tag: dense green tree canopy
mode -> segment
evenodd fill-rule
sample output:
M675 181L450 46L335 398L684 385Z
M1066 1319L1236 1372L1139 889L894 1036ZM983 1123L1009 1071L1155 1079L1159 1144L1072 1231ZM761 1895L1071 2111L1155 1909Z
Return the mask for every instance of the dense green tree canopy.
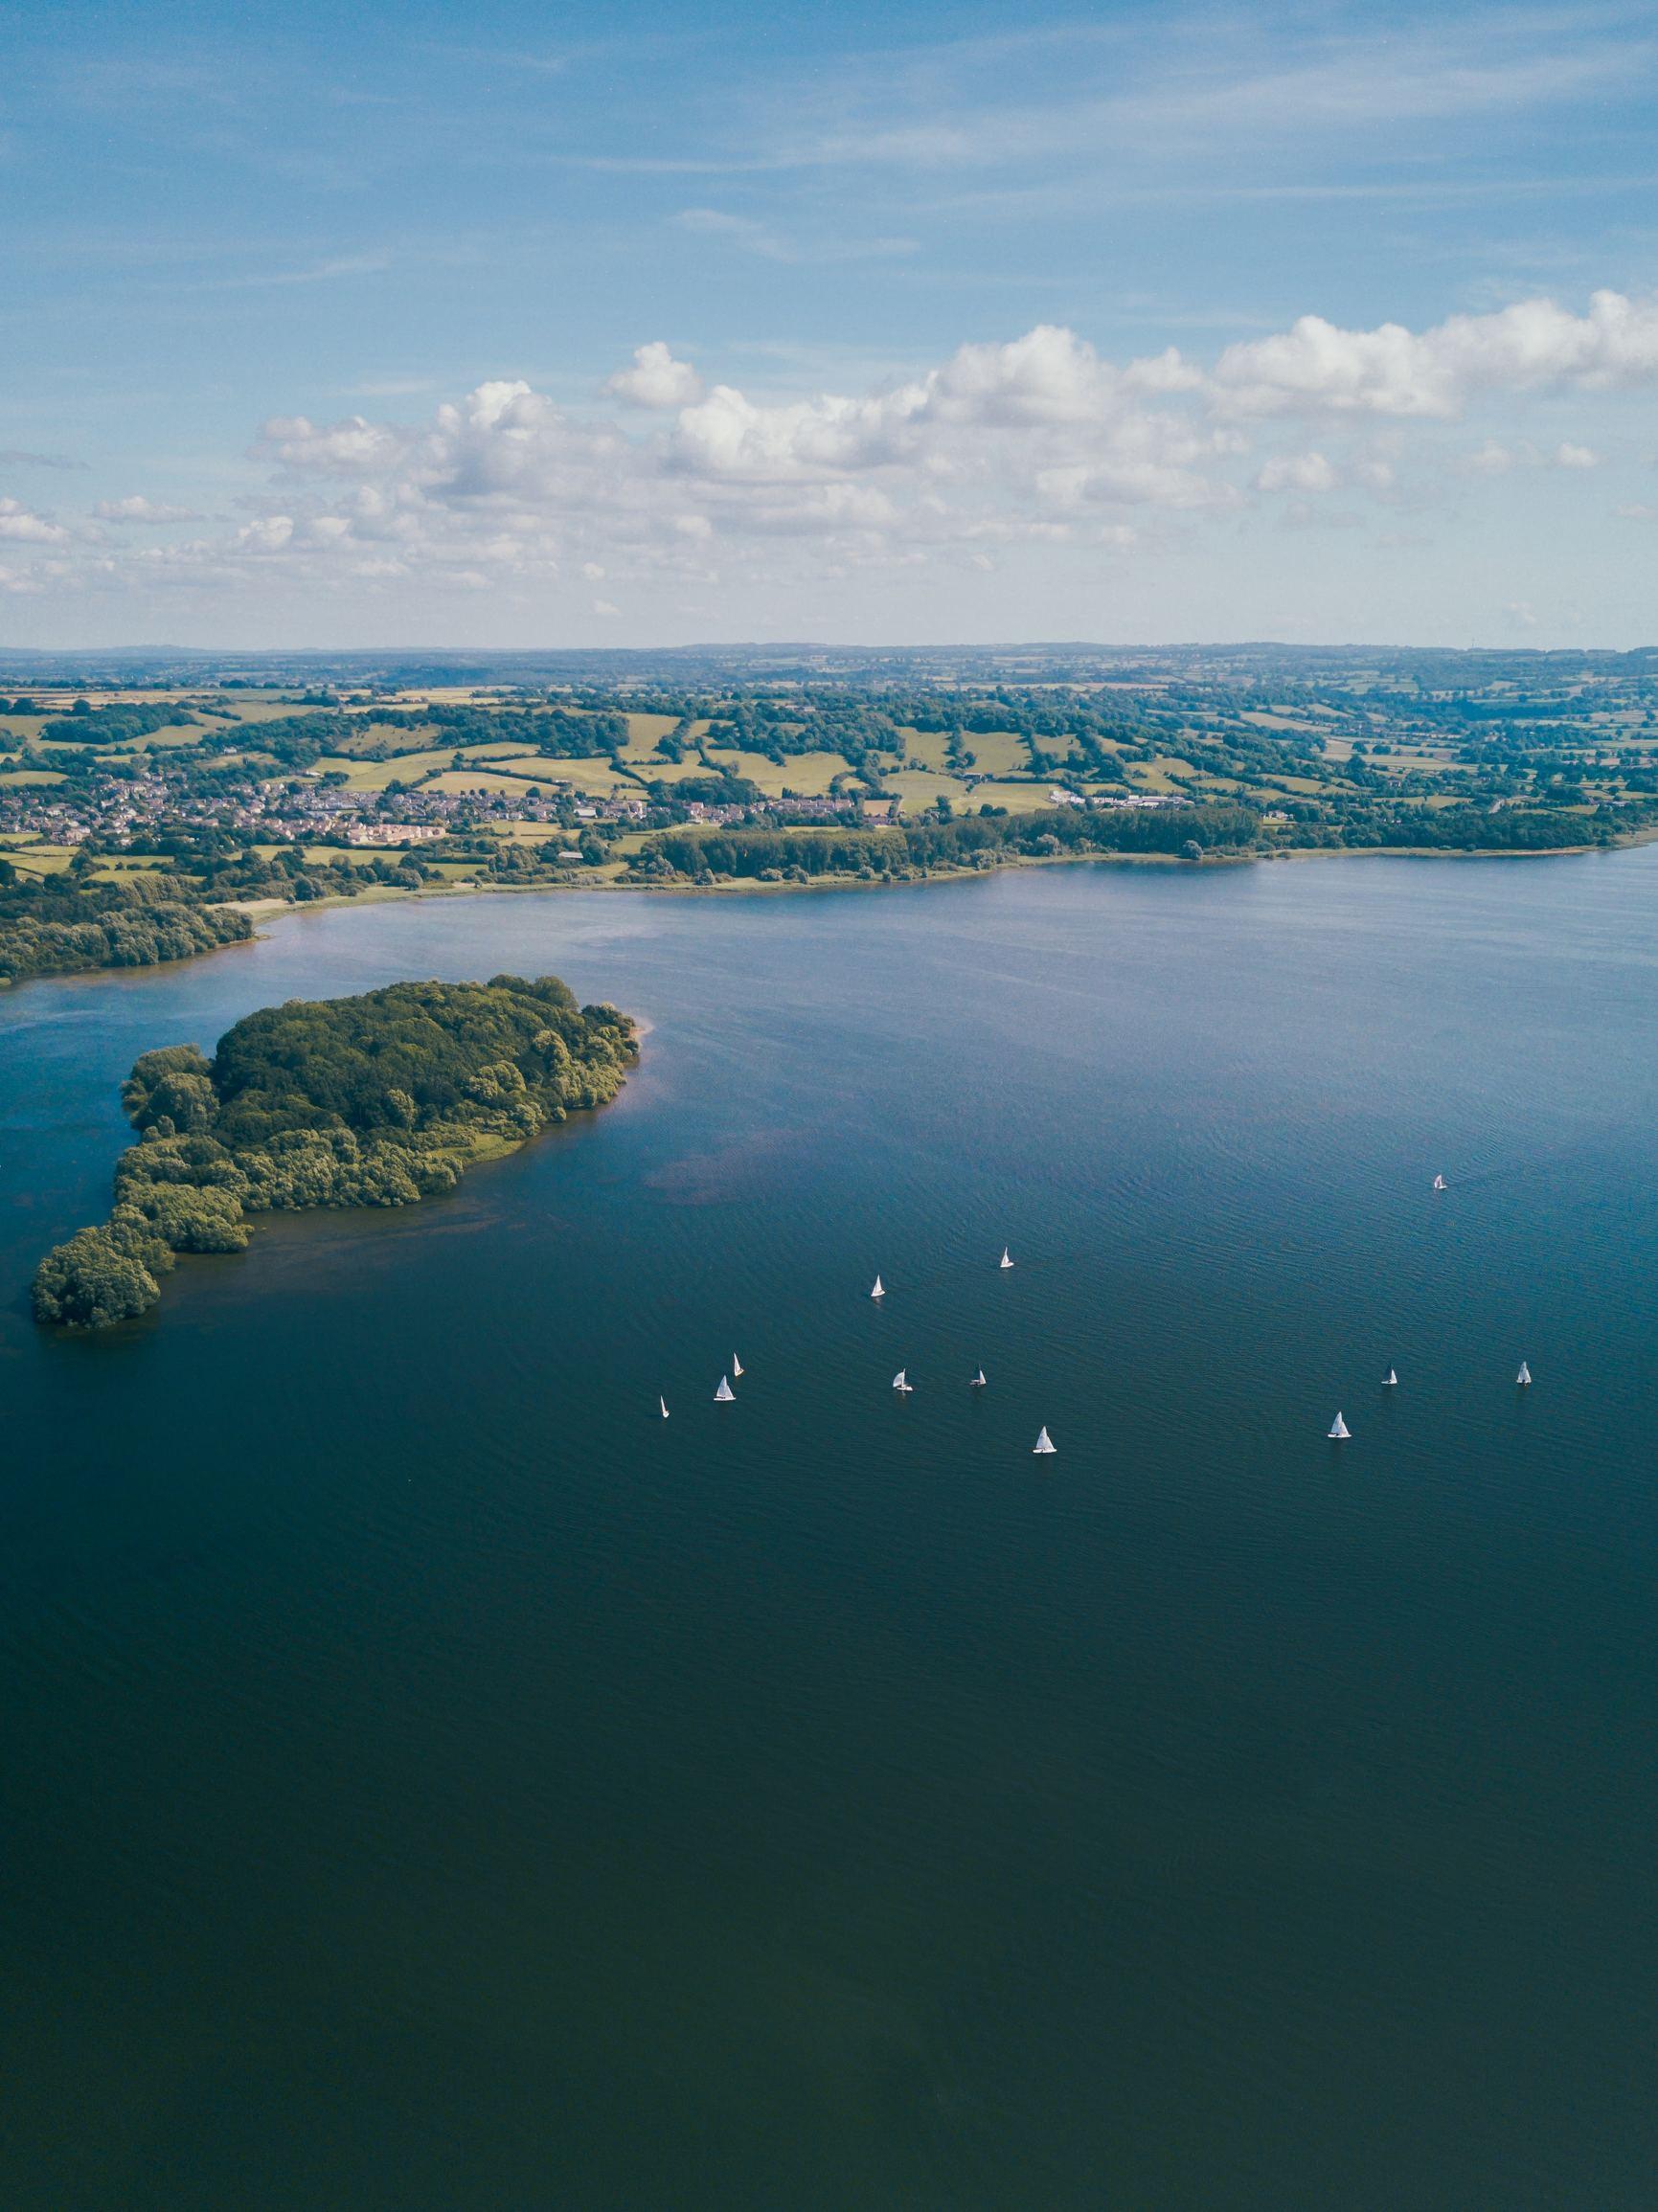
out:
M579 1006L561 981L498 976L488 983L411 982L335 1001L295 1001L246 1017L223 1036L212 1062L191 1044L142 1054L123 1088L123 1104L140 1138L117 1164L111 1217L49 1253L34 1275L34 1310L40 1320L95 1328L151 1307L175 1253L239 1251L248 1241L247 1215L293 1208L404 1205L453 1187L472 1159L520 1142L574 1111L613 1098L637 1052L631 1021L607 1004Z
M23 878L14 874L0 886L0 982L14 982L40 975L87 969L157 964L251 937L254 927L245 913L197 904L195 886L165 873L146 873L119 883L84 883L78 880Z

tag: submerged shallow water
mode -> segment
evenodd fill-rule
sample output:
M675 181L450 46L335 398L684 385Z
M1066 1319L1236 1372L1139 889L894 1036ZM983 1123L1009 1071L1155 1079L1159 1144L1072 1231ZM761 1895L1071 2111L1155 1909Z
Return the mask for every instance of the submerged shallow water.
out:
M7 1908L0 1956L0 2200L20 2212L796 2208L1644 2208L1651 2203L1658 1804L1658 849L1546 863L1366 861L1194 872L1065 869L885 893L732 901L557 896L418 903L291 917L258 945L182 969L32 986L0 1004L0 1169L9 1308L0 1319L0 1753ZM625 1097L410 1213L274 1222L242 1257L184 1264L154 1320L90 1342L35 1332L22 1296L38 1251L103 1209L126 1066L276 999L508 970L558 973L651 1025ZM746 1368L734 1407L711 1402L735 1351Z

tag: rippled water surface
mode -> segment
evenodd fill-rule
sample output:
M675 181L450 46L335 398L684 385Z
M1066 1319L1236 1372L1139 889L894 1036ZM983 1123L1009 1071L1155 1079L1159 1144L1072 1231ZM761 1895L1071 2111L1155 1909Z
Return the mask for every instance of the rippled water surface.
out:
M1365 861L1208 872L1061 869L910 892L728 901L556 896L404 904L288 918L263 943L180 970L32 986L0 1004L5 1313L0 1318L1 2201L12 2212L722 2212L1648 2209L1658 2164L1658 850L1549 863ZM22 1295L38 1250L102 1210L129 1061L275 1000L502 970L554 971L651 1025L625 1097L414 1212L270 1224L244 1257L186 1263L156 1320L93 1342L34 1332ZM735 1352L745 1367L735 1407L711 1403Z

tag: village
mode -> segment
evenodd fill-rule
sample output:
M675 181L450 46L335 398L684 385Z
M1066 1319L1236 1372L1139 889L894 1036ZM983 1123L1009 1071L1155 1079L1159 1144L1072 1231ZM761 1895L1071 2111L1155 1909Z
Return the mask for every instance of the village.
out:
M455 773L443 778L443 787L352 788L342 771L315 766L258 778L244 769L205 768L193 752L151 754L70 774L24 771L0 782L0 836L69 847L91 842L113 850L145 851L160 842L238 840L254 844L301 843L394 849L435 844L459 833L545 826L545 833L609 836L690 826L830 826L951 817L947 797L921 807L897 795L841 789L819 795L767 795L728 777L730 796L692 798L666 784L636 794L592 792L571 778L551 775L504 790L498 774L471 784ZM1179 794L1087 793L1058 785L1030 794L1031 809L1151 809L1191 803ZM962 811L969 811L974 779L967 779Z

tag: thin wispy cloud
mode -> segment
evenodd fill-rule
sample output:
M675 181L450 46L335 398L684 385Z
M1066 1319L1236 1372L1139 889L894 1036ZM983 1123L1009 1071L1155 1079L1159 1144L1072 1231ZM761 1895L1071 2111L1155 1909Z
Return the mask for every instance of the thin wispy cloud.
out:
M763 223L730 212L702 207L681 210L672 219L677 228L692 235L715 239L761 259L788 263L813 263L900 259L917 253L918 241L908 237L828 238L806 240L784 237Z
M38 452L13 447L0 448L0 466L40 468L57 471L74 471L87 469L88 463L64 454Z
M381 275L391 266L390 257L380 254L334 256L299 268L246 273L216 280L217 284L228 289L272 288L336 282Z
M1497 11L1465 21L1328 34L1290 67L1265 58L1272 40L1262 33L1212 22L1200 36L1116 35L1104 46L1084 31L1023 42L1022 52L1063 53L1071 63L1034 98L1017 87L977 81L1006 57L1010 45L951 44L904 56L857 57L822 77L738 102L727 146L736 169L859 166L899 170L983 169L1079 158L1105 169L1128 156L1160 164L1196 157L1209 164L1246 145L1304 157L1310 142L1335 134L1372 138L1398 126L1557 108L1614 90L1625 98L1658 64L1658 38L1626 20L1592 23ZM639 162L679 169L683 158L653 149L649 155L596 155L605 168ZM704 170L719 165L704 145L693 158Z

